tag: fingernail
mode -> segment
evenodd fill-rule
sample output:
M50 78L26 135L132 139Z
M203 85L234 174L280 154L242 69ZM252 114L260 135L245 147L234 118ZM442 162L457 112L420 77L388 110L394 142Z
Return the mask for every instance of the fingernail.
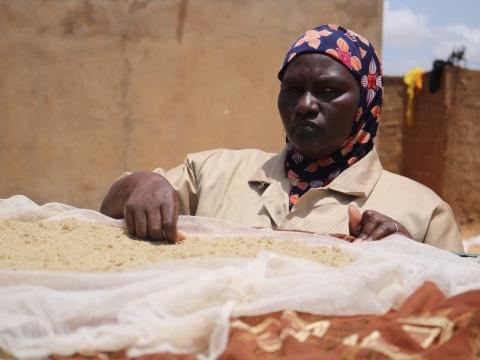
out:
M364 241L371 241L374 239L370 236L369 236L365 238L364 237Z
M361 238L358 238L354 240L353 243L359 243L363 241Z
M359 238L364 239L368 238L367 237L367 235L362 233L362 234L359 235Z

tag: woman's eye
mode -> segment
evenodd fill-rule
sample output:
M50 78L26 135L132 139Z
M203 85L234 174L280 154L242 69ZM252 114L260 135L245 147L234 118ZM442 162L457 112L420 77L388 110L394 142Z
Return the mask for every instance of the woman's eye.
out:
M285 92L290 93L299 93L303 91L303 90L298 87L285 87L284 90Z
M325 87L321 89L319 95L324 98L328 100L332 100L342 94L342 91L338 89L330 87Z
M322 92L327 93L331 93L329 94L336 93L340 93L340 90L336 89L337 88L328 87L324 87L322 90Z

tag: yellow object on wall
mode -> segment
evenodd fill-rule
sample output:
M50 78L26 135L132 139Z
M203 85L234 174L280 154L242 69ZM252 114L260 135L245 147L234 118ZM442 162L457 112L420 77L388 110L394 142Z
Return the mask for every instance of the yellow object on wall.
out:
M407 126L409 127L413 126L414 120L414 102L415 94L416 90L422 90L423 85L422 80L422 76L425 71L420 68L413 68L404 75L403 80L407 87L407 97L406 120Z

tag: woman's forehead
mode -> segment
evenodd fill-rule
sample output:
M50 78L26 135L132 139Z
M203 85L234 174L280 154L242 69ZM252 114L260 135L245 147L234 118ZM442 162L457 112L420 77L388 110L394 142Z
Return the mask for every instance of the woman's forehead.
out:
M282 80L287 81L291 80L303 75L308 74L308 76L313 76L325 79L334 79L348 81L353 81L357 82L355 78L347 68L341 63L328 55L321 53L304 53L292 60L288 65L286 69Z

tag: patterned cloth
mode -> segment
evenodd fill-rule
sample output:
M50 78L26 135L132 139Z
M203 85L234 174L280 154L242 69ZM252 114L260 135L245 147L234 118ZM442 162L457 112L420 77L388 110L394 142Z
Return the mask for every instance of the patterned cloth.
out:
M281 80L288 65L298 54L309 53L323 53L342 63L353 75L358 81L360 89L360 100L350 134L341 147L329 156L323 159L309 159L295 150L291 144L287 144L289 150L286 159L287 176L291 184L289 207L291 209L301 196L311 188L322 187L327 185L344 170L366 155L373 147L373 142L376 135L382 103L383 84L381 64L375 50L368 40L362 36L352 31L336 25L329 24L320 26L308 31L295 42L287 53L278 77Z
M231 329L227 348L219 360L298 359L389 359L393 360L422 359L446 360L455 359L480 359L480 290L472 290L447 299L434 283L426 282L409 297L398 311L392 310L383 315L327 316L296 312L291 310L265 315L244 317L231 320Z

